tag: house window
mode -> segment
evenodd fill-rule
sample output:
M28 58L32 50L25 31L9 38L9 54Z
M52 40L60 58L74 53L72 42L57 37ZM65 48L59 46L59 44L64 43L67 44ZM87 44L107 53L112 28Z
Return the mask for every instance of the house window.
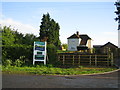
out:
M75 47L71 47L71 49L75 49Z
M75 40L72 40L72 42L75 42Z

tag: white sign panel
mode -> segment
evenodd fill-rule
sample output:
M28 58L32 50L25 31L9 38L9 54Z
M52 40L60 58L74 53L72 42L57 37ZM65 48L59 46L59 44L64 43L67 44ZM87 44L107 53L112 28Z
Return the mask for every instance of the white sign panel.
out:
M35 41L34 44L33 57L33 66L35 63L35 61L40 61L44 62L44 65L46 65L46 42L43 42Z

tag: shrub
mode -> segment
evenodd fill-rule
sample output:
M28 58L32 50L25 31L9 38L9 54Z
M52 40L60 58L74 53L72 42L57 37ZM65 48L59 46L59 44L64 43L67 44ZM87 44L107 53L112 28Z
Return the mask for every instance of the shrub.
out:
M27 63L31 64L32 62L32 60L31 60L33 56L33 46L29 45L25 45L15 44L16 45L11 45L7 46L7 45L2 46L2 56L3 54L2 59L3 63L5 61L3 60L9 59L13 61L14 63L15 61L15 60L19 58L22 59L26 60Z
M19 67L23 65L21 64L25 63L19 59L18 59L14 62L15 66Z
M48 44L47 47L47 51L48 59L48 63L52 64L56 64L55 63L57 60L57 49L55 45L53 44Z
M8 67L12 65L12 60L8 59L4 61L3 64L5 67Z
M54 66L52 64L48 64L47 66L48 68L52 68Z
M77 66L82 69L84 67L82 66Z

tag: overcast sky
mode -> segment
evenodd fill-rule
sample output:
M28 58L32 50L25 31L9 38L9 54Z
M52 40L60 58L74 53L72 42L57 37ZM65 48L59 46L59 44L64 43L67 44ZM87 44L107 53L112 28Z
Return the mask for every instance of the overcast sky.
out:
M117 24L114 19L116 16L117 15L113 12L117 9L116 8L114 4L116 2L112 2L115 0L103 0L109 2L86 2L88 1L84 2L70 2L73 0L71 0L68 2L46 2L38 2L35 0L37 2L7 2L8 0L6 2L2 2L2 7L1 16L0 23L2 23L2 26L5 25L9 26L10 24L12 28L18 29L19 32L26 33L32 33L37 36L39 35L39 28L40 24L43 14L49 13L51 18L52 18L57 22L59 23L60 27L60 38L62 43L67 43L67 37L68 37L75 33L79 30L80 34L86 34L90 37L92 38L94 46L95 45L104 44L108 42L110 42L116 45L117 45L118 41ZM95 0L92 0L92 1L96 1ZM100 0L96 0L97 1L99 1ZM13 1L15 0L11 0Z

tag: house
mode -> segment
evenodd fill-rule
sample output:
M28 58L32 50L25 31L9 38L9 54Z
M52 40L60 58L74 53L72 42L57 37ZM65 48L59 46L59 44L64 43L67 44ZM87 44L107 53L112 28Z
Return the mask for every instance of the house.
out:
M93 45L94 51L94 53L99 54L106 54L110 55L113 54L113 63L116 65L114 66L119 66L120 68L120 61L119 56L120 56L118 52L119 52L119 50L117 46L110 42L107 43L103 45Z
M91 38L86 34L79 34L78 30L76 33L77 34L74 34L67 38L68 42L68 50L71 51L83 50L87 50L91 48Z
M95 48L95 53L100 53L98 54L102 53L107 54L111 52L113 52L115 55L117 53L118 47L112 43L110 42L107 43L103 45L93 45L94 50Z

